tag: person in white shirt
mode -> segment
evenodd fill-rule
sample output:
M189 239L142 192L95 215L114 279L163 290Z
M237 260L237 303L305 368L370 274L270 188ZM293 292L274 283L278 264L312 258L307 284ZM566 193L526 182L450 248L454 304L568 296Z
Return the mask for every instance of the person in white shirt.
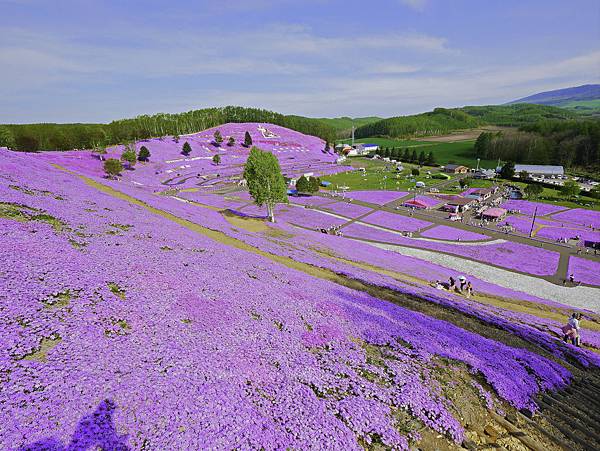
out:
M573 313L569 319L567 325L563 327L563 331L564 335L563 339L566 343L570 339L575 346L580 346L580 323L581 313Z

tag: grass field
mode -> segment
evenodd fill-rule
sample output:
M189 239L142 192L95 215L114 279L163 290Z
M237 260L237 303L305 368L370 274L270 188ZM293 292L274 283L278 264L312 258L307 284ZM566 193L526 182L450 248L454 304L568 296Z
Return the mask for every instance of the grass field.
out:
M331 186L325 189L336 190L342 186L348 187L350 191L363 190L378 190L407 191L415 187L416 181L421 181L425 183L426 187L432 186L445 181L432 178L427 174L428 170L432 174L440 172L440 168L426 167L420 168L420 175L415 177L411 176L411 170L417 165L405 164L403 173L398 173L392 168L385 169L391 166L380 160L375 160L364 158L355 158L350 160L348 167L349 171L321 178L322 180L331 182ZM360 167L365 168L365 174L361 171L353 170Z
M454 142L434 142L407 140L398 140L383 138L364 138L359 141L355 140L355 142L373 143L385 148L385 147L394 148L394 147L415 149L418 153L422 150L427 153L431 151L434 155L437 163L443 165L453 162L453 163L460 164L473 168L477 167L477 161L473 152L474 140L470 140ZM493 160L480 160L480 167L489 168L495 168L497 162ZM350 140L343 140L344 143L350 143Z

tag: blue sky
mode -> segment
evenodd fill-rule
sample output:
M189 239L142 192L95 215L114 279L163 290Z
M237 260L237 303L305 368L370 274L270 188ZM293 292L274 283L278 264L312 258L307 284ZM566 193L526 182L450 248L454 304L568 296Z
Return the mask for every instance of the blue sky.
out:
M502 103L540 91L600 81L600 2L594 0L260 0L182 1L0 0L0 122L38 122L103 121L159 112L177 112L212 106L231 105L257 106L284 113L314 116L389 116L421 112L436 107Z

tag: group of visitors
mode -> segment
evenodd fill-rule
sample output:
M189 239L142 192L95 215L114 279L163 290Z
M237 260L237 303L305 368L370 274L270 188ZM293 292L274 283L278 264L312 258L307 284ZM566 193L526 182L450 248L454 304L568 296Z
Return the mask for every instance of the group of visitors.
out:
M432 285L437 289L445 289L454 292L463 294L469 299L473 294L473 286L471 282L467 281L466 277L461 275L456 280L453 276L449 277L448 282L441 282L440 280L436 280Z
M321 231L320 232L325 234L329 234L342 237L343 235L344 234L340 231L341 226L331 226L327 228L317 228L317 231Z
M563 335L563 341L566 343L570 342L577 347L581 346L580 325L581 314L575 312L570 317L567 324L561 328Z

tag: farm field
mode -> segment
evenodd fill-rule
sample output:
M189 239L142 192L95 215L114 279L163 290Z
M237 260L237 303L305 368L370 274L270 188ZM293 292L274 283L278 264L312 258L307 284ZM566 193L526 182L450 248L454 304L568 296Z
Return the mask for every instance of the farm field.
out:
M0 418L3 422L0 449L56 449L83 446L105 449L310 448L316 443L330 449L369 449L370 443L384 449L448 449L484 439L484 426L503 427L489 412L505 417L527 410L552 434L559 434L539 418L558 415L541 404L543 394L560 392L576 378L595 378L600 359L600 282L594 275L595 257L513 241L509 235L500 240L493 231L453 223L432 212L415 213L383 206L408 196L414 183L401 174L398 180L381 161L352 161L350 165L365 164L366 176L335 163L335 155L323 152L324 141L269 124L243 123L216 127L226 140L232 135L236 145L213 144L214 129L177 138L149 139L135 144L148 146L151 161L138 163L114 179L105 178L99 156L90 151L21 153L0 149L0 258L9 264L0 273L0 376ZM249 150L239 144L248 130L255 144L273 153L290 179L308 172L351 188L344 200L325 189L311 196L291 196L275 208L276 223L265 222L266 208L254 204L241 178ZM563 343L560 328L573 309L585 314L581 348ZM597 227L595 212L560 208L543 219ZM435 282L463 276L474 285L473 293L436 287ZM559 448L527 422L519 426L547 449ZM582 285L559 284L568 270L574 271ZM429 184L442 182L425 175L440 168L423 168L417 179ZM116 145L103 158L118 157L124 148ZM189 155L180 154L185 141L192 147ZM521 204L524 218L531 205ZM428 195L433 205L444 201ZM419 257L401 254L420 251Z

